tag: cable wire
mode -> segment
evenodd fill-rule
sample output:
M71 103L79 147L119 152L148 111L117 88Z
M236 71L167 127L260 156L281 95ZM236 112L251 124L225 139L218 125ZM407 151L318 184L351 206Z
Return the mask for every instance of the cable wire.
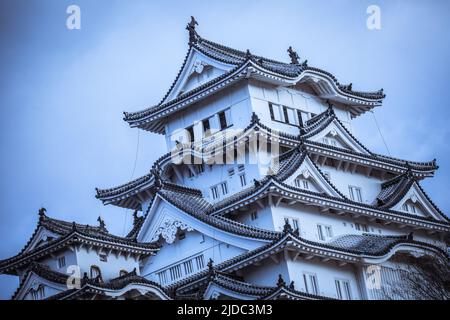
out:
M130 180L132 180L134 176L137 165L139 151L140 139L140 130L138 129L137 143L136 147L135 158L133 167L132 172L130 178ZM124 218L123 230L123 234L125 237L127 221L128 214L130 210L128 208L125 213Z
M389 156L391 156L391 154L390 150L382 133L380 127L373 111L369 111L371 112L375 123L378 130L380 136L385 147L387 151Z

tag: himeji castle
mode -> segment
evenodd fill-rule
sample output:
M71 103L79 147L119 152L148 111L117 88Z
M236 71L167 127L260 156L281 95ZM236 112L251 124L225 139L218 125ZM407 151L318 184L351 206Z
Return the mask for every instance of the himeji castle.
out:
M36 229L22 250L16 255L0 262L0 273L19 276L19 285L12 298L20 300L62 299L109 299L192 300L225 299L259 300L286 299L335 299L368 300L388 298L392 288L401 286L409 257L429 256L433 259L448 259L447 250L450 227L449 219L430 198L420 184L422 180L432 177L438 168L436 161L420 162L399 159L372 152L358 140L352 126L353 119L381 106L385 95L382 89L370 92L354 91L352 84L343 85L329 72L310 66L290 46L285 63L254 54L249 50L239 51L199 36L197 23L193 17L187 27L189 39L187 53L175 81L159 103L139 112L124 112L124 119L132 128L166 136L167 152L152 164L148 174L117 187L96 190L96 197L106 205L111 205L134 211L133 227L125 237L111 234L100 217L96 226L54 219L44 208L40 209Z

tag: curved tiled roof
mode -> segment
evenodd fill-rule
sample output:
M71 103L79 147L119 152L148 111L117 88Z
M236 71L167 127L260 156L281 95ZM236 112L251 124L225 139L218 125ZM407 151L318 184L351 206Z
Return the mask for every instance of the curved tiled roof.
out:
M257 257L267 257L277 253L288 245L303 250L309 254L326 255L335 259L342 259L355 263L366 257L376 258L384 256L390 252L396 245L405 244L410 244L419 245L447 256L443 250L430 244L414 240L412 235L404 236L377 236L369 234L355 235L347 235L336 238L327 243L317 242L305 239L299 236L296 232L286 227L284 231L279 238L268 244L251 251L246 252L223 262L215 266L215 269L224 272L229 272L236 269L239 264L246 266L248 261ZM190 277L179 281L169 286L171 288L178 288L183 293L183 289L195 283L204 282L207 278L209 274L210 270L204 270Z
M49 281L53 283L62 284L66 285L69 275L58 272L52 270L47 266L40 264L36 263L32 263L23 277L18 287L12 296L11 300L15 300L20 291L25 284L30 274L33 273L40 277Z
M241 236L262 239L272 240L279 237L279 233L272 231L253 227L224 217L207 215L207 213L213 206L203 198L200 191L169 183L163 183L162 187L157 194L170 203L184 212L199 220L224 231L233 233Z
M86 277L81 280L81 289L74 289L68 290L48 298L48 300L59 300L76 299L81 297L84 295L94 293L106 296L105 291L119 291L130 285L143 285L156 290L164 297L167 299L172 299L171 293L157 283L149 280L136 274L137 272L133 271L121 276L110 280L104 283L101 279L90 279Z
M17 265L23 266L48 256L51 252L63 249L72 244L81 243L91 243L101 246L114 248L130 252L142 253L145 256L153 253L160 248L156 243L138 243L135 238L120 237L110 234L104 226L96 227L63 221L51 218L45 215L45 210L41 209L38 225L29 241L19 254L7 259L0 261L0 273L10 272L14 271ZM58 235L59 237L48 241L29 250L32 241L40 228L44 228Z
M431 199L414 176L411 170L407 170L404 174L398 176L382 184L381 190L376 199L376 205L380 208L390 209L396 205L404 197L415 183L419 189L431 205L442 218L447 221L450 221L449 219Z
M343 95L346 96L380 102L385 96L382 90L371 92L367 92L353 91L351 87L341 85L332 74L321 69L310 67L305 63L299 64L286 63L251 54L249 51L246 52L238 50L207 40L197 35L196 42L190 43L190 47L179 72L170 88L159 104L137 112L125 112L124 120L131 123L142 120L160 111L165 108L192 96L197 93L218 83L222 80L230 76L242 67L248 62L251 61L255 67L261 68L261 72L271 72L279 76L283 76L293 80L299 77L302 73L309 72L317 73L327 77L333 82L335 89ZM174 98L169 101L167 99L173 90L175 85L179 79L189 56L193 49L219 62L227 64L235 67L220 76ZM167 112L164 116L166 116L171 112ZM163 130L161 125L159 130Z
M315 295L300 291L295 290L292 286L288 286L284 283L278 283L277 286L265 286L253 284L243 281L245 280L236 279L236 277L226 273L214 270L212 275L209 276L209 282L204 286L207 286L212 283L216 284L216 285L239 295L245 295L254 297L256 299L273 299L280 296L282 291L285 297L288 296L294 297L297 299L313 299L315 300L330 299L323 296Z

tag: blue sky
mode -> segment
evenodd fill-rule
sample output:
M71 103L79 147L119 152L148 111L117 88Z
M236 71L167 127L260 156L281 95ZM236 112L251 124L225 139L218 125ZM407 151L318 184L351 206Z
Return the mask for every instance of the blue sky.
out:
M343 83L353 83L354 90L376 90L383 87L387 96L383 107L376 110L375 114L392 155L405 159L423 161L437 158L440 168L434 178L423 181L423 186L444 212L450 211L450 201L446 188L450 179L448 127L450 91L448 85L450 46L450 2L443 0L366 1L362 0L306 1L172 1L2 0L0 5L0 109L2 120L0 139L1 155L0 259L14 255L23 247L36 226L38 208L45 206L50 216L93 225L101 213L111 231L120 235L131 226L131 212L113 207L104 207L95 197L95 187L105 188L115 186L147 173L155 160L166 151L162 136L141 132L136 168L133 177L138 135L137 129L130 129L122 119L122 112L138 110L158 102L174 79L186 52L188 38L185 26L192 14L199 22L198 32L205 38L267 57L289 61L286 50L290 44L312 65L330 71ZM356 134L374 152L387 153L370 113L355 120ZM366 28L366 8L374 3L381 8L381 30L371 31ZM81 7L81 30L67 30L66 25L66 9L71 3ZM17 286L17 278L0 275L0 298L8 298Z

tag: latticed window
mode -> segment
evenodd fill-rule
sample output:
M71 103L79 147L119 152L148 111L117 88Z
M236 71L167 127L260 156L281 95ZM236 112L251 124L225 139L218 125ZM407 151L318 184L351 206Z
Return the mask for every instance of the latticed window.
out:
M177 265L170 268L169 267L169 272L171 280L172 281L174 281L180 278L181 278L182 274L181 266L179 265Z
M91 266L90 271L90 276L93 280L94 279L101 276L101 272L99 267L95 266Z
M318 236L319 240L324 241L328 239L333 237L332 227L327 225L319 224L317 226Z
M349 281L336 279L335 282L335 283L337 294L338 299L345 300L351 300L352 298L351 296L350 285Z
M202 255L198 256L195 259L197 270L200 270L204 268L204 256Z
M362 202L362 197L361 188L359 187L353 186L349 186L349 193L350 197L353 201Z
M189 260L183 263L184 269L186 275L190 274L194 271L193 269L193 265L192 260Z
M58 268L62 268L66 265L65 258L64 256L60 257L58 259Z
M315 274L309 273L304 273L303 276L303 278L305 289L306 292L312 294L318 295L319 294L319 290L318 286L317 277Z
M241 187L247 186L246 185L247 183L245 173L239 175Z

